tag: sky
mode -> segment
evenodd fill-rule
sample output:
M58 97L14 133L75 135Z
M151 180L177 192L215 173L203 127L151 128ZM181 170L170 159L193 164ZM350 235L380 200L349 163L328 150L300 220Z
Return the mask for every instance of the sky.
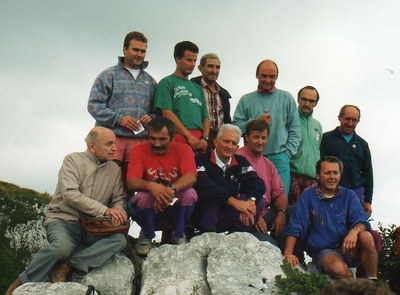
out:
M337 117L340 107L346 104L355 104L361 108L361 119L356 132L369 143L373 159L375 182L373 205L374 223L399 224L400 199L396 193L399 179L400 139L396 135L399 129L400 41L399 26L400 4L397 0L379 1L364 0L342 1L237 0L109 1L94 0L76 1L0 0L0 148L0 180L51 194L55 191L58 171L66 154L85 150L84 138L94 124L94 120L87 111L87 101L93 81L101 71L117 63L117 57L122 55L122 44L126 33L134 30L143 32L149 40L146 59L150 62L147 70L157 81L174 71L173 48L178 41L190 40L200 47L199 59L204 53L213 52L219 55L222 65L218 82L230 91L232 114L241 96L256 89L255 68L262 59L273 59L279 66L279 78L276 83L277 87L288 91L296 97L298 90L305 85L314 85L320 93L320 101L314 112L314 117L322 123L324 131L333 130L338 124ZM192 77L200 73L195 70Z

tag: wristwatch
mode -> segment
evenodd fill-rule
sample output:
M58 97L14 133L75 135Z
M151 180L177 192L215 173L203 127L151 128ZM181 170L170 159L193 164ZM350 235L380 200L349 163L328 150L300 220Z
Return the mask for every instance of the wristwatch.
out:
M360 228L358 226L354 226L352 229L357 231L358 234L360 232Z
M285 215L287 211L286 209L285 209L279 209L276 211L284 213Z
M177 189L175 185L173 184L169 186L171 187L170 188L173 190L174 190L175 194L177 191Z
M201 139L203 139L207 141L209 140L209 137L207 136L202 136Z

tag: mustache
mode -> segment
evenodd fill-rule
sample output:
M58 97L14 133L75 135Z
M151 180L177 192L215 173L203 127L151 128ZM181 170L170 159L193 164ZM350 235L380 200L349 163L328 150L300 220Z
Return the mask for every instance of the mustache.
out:
M167 149L164 147L157 147L153 146L150 148L154 151L164 151Z

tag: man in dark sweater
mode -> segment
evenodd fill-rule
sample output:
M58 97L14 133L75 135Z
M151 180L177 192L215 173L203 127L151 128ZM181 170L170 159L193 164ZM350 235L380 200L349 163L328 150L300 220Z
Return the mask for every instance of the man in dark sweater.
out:
M328 155L337 157L342 160L344 166L344 170L340 181L340 185L352 189L359 198L366 212L370 214L372 213L373 175L373 171L370 150L367 142L356 133L355 129L360 120L360 110L357 106L351 105L346 105L341 108L338 118L341 125L329 132L324 133L321 141L320 150L321 158Z
M265 186L263 180L259 178L257 174L246 158L235 154L241 135L241 130L236 126L229 124L224 124L221 127L214 142L216 147L208 150L205 154L199 152L195 157L198 176L197 181L194 187L198 194L198 202L196 205L193 220L194 225L202 232L209 231L220 232L231 231L250 231L258 219L259 214L265 203L263 196L265 190Z

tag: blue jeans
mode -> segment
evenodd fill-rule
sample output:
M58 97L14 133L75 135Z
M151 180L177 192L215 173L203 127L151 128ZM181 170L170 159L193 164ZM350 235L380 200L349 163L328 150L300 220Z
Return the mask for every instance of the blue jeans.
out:
M286 196L288 196L290 187L290 159L287 153L286 152L282 152L277 154L266 155L267 158L271 161L272 161L277 170L279 175L281 178Z
M71 266L75 269L86 273L92 268L101 266L106 261L116 253L122 250L126 247L126 237L122 234L115 234L107 236L90 236L86 234L78 222L69 222L57 220L51 222L45 226L47 237L49 244L45 247L39 250L25 271L20 274L19 277L22 283L33 282L39 282L46 281L49 273L58 262L68 261Z

